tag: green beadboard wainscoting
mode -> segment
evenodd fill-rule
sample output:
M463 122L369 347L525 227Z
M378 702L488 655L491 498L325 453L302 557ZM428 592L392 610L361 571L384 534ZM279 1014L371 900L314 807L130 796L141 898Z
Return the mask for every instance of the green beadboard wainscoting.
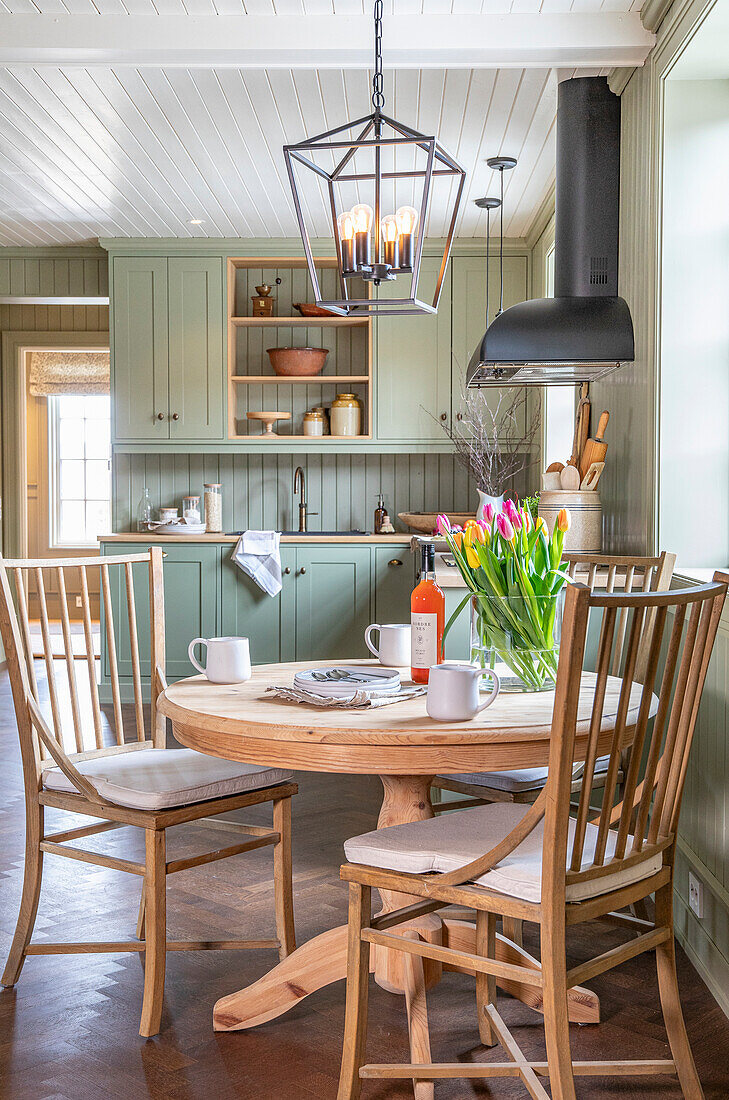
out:
M113 528L119 532L134 529L138 501L145 486L150 489L153 507L180 505L182 496L190 492L201 493L204 481L222 483L224 529L296 529L299 521L292 485L294 469L301 464L307 476L307 501L313 515L309 524L311 530L372 529L377 494L381 490L392 519L398 530L405 530L397 518L398 511L475 510L478 496L468 477L451 454L305 454L244 455L234 454L138 455L118 454L114 461L113 502ZM513 486L519 493L525 490L528 474Z

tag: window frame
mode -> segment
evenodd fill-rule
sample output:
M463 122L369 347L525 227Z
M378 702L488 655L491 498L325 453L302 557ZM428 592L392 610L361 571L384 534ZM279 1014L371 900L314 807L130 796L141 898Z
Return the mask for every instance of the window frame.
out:
M47 397L48 478L48 531L50 552L98 549L98 540L64 542L60 536L61 524L60 465L62 458L60 451L60 399L66 396L85 398L107 397L109 404L109 424L111 428L111 408L110 395L98 394L61 394ZM111 444L108 456L109 491L108 495L109 511L111 515L112 491ZM83 499L85 515L85 505L90 498L84 495ZM90 460L86 457L84 440L84 464ZM84 421L90 418L84 416Z

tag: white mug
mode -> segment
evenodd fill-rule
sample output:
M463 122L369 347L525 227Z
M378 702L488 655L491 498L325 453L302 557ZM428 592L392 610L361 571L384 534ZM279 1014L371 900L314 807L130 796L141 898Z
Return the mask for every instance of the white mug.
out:
M234 637L206 638L195 638L188 647L188 654L190 662L213 683L225 684L243 682L251 677L251 668L249 644L248 638ZM194 648L198 643L207 647L207 660L205 668L194 657Z
M367 647L374 656L378 658L381 664L387 667L396 667L411 666L411 624L390 624L382 625L374 623L366 628L364 637ZM380 641L379 648L375 648L371 640L371 634L376 630L380 632Z
M500 685L499 679L495 672L469 664L449 663L430 666L426 706L429 717L439 721L469 721L493 703L499 693ZM493 680L493 686L485 702L480 703L480 680L482 676L490 676Z

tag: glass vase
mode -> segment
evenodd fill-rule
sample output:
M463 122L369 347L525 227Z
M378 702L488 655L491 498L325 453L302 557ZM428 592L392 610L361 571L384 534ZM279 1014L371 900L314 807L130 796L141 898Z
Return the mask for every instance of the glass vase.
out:
M522 596L473 595L471 602L471 662L494 671L499 676L502 692L535 692L552 690L555 686L558 662L564 594L563 590L553 596L536 596L530 599Z

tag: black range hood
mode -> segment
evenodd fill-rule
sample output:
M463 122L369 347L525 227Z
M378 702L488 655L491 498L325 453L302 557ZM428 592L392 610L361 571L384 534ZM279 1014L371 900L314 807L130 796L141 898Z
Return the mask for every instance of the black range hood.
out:
M620 146L620 99L609 90L606 77L580 77L561 82L558 89L555 241L555 297L520 302L495 317L473 355L468 370L468 387L513 384L574 384L599 378L635 357L632 319L626 302L617 295Z

